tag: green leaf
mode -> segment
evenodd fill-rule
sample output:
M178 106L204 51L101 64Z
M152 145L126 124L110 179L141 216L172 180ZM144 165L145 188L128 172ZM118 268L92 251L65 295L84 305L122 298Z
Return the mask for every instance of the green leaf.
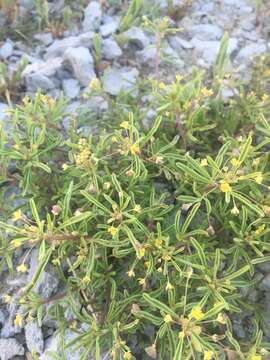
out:
M178 316L173 310L163 303L156 299L145 293L143 293L143 297L144 299L147 303L155 308L159 309L163 313L171 315L173 318L177 319L178 317Z

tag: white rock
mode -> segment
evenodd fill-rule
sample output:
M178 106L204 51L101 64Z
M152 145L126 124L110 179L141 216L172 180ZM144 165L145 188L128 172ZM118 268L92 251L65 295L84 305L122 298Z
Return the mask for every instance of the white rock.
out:
M80 86L78 80L74 79L64 79L62 84L63 86L64 93L68 98L73 99L77 97L79 95L80 91Z
M193 25L191 29L191 33L195 36L200 40L208 41L213 40L220 40L223 35L223 32L218 26L210 24L199 24L197 25Z
M118 20L117 22L114 18L111 18L109 21L100 26L100 32L102 36L103 37L107 37L111 35L118 29L119 24Z
M267 50L265 43L259 42L255 43L252 43L248 45L241 49L237 56L237 60L239 61L243 61L246 60L247 62L254 57L262 54L266 52Z
M115 68L107 68L104 74L103 81L103 85L104 91L110 94L115 96L119 94L122 90L126 92L131 92L131 94L135 94L133 89L135 85L138 78L139 72L136 68L123 68L119 69Z
M9 107L8 105L4 103L0 103L0 123L3 123L8 120L9 116L7 113L8 109L9 111Z
M150 46L140 51L137 51L136 54L138 60L142 65L146 65L150 67L155 67L155 62L157 51L155 46Z
M194 46L191 42L184 39L178 36L170 36L168 40L172 48L179 53L180 53L184 50L193 49L194 47Z
M122 55L122 51L117 42L111 39L104 39L102 43L102 57L106 60L114 60L121 56Z
M47 51L44 57L45 59L49 59L57 57L61 57L67 49L71 47L74 48L82 46L84 47L91 48L93 36L93 32L89 32L82 34L79 36L71 36L63 39L57 40L54 41L47 49Z
M27 65L22 74L23 77L29 74L39 73L39 74L47 76L54 76L58 70L62 67L63 60L61 57L57 57L53 59L50 59L44 62L42 61L36 61L35 63Z
M100 24L101 20L102 12L100 4L100 2L95 1L91 1L84 11L83 30L86 31L95 30L99 29Z
M79 81L81 85L85 86L89 85L89 83L92 79L96 77L96 75L94 71L94 67L93 58L90 52L87 48L81 47L76 48L70 48L66 50L63 57L66 64L70 66L75 76Z
M0 59L5 60L11 56L13 52L13 44L11 42L7 41L0 47Z
M42 33L34 35L34 39L35 39L41 42L45 45L47 46L51 44L53 42L53 38L51 33Z
M142 49L148 46L150 42L148 37L145 34L143 30L137 27L134 26L122 34L129 42L134 44L140 49Z
M27 347L30 352L36 352L40 355L43 351L44 347L44 343L42 331L40 327L38 325L36 321L31 321L33 322L28 322L25 326L25 333L26 343Z
M32 93L34 93L39 89L46 91L52 90L55 86L52 80L50 79L46 76L42 74L36 73L32 74L30 74L26 76L25 75L26 86L28 91Z
M259 290L264 291L269 291L270 289L270 274L266 274L268 275L265 275L261 281L259 283L259 287L258 285Z
M6 339L0 339L0 359L3 360L7 360L11 359L15 356L23 356L24 354L24 350L23 346L19 344L17 340L14 338L10 338Z

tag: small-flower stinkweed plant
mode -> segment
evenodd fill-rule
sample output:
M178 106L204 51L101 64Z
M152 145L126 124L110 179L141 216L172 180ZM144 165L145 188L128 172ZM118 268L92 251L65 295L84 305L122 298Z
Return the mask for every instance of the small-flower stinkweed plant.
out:
M31 281L23 290L19 299L5 293L2 300L6 303L19 302L20 310L15 319L15 325L21 327L36 318L41 325L49 303L49 316L59 322L59 333L64 335L67 328L77 336L65 346L83 347L81 359L86 359L90 353L99 360L102 352L107 351L114 360L148 359L172 360L189 359L267 359L269 347L263 336L268 331L256 303L246 299L244 289L254 286L256 265L269 260L270 176L269 160L270 128L267 118L268 101L261 102L261 94L250 95L240 91L239 96L225 106L220 95L220 87L207 84L201 74L195 72L190 80L178 73L171 83L155 80L144 82L139 90L148 93L150 100L149 107L156 109L156 116L147 132L142 125L145 113L141 108L140 100L127 96L110 104L109 109L103 116L109 125L95 135L79 136L76 127L80 119L65 113L66 104L63 99L55 100L38 93L34 99L26 98L11 114L13 129L8 134L2 129L0 133L0 176L1 194L3 205L11 188L16 187L26 201L11 210L6 203L0 224L1 262L2 270L6 266L18 275L29 273L29 257L34 249L38 249L39 266ZM44 271L52 268L62 282L64 290L45 300L36 292L35 286ZM242 341L235 336L231 317L246 310L253 319L252 335ZM89 92L102 94L102 84L97 81L89 86ZM68 116L72 117L70 129L63 128L62 120ZM13 256L23 249L20 261ZM67 308L72 315L66 316Z

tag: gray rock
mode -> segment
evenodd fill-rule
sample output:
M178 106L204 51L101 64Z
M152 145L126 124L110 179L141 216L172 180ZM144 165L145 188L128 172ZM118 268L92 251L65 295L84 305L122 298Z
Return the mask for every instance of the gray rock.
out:
M150 46L140 51L137 51L136 53L137 59L140 64L155 68L155 62L157 51L155 46Z
M191 31L191 33L195 36L200 40L208 41L213 40L220 40L223 34L223 32L218 26L210 24L198 24L200 25L196 25L192 26Z
M42 74L38 73L33 73L35 74L30 74L25 77L26 85L28 91L32 93L34 93L39 89L46 91L51 90L55 87L55 86L52 80L51 80L46 76Z
M77 98L80 92L80 86L78 80L74 79L64 79L62 83L63 87L64 93L68 98L72 99Z
M36 321L31 321L33 322L28 322L25 326L25 333L26 343L27 347L30 352L36 352L39 354L43 353L44 347L44 343L42 331L40 327L38 325Z
M107 22L100 26L100 32L102 36L103 37L105 38L111 35L118 29L119 24L120 23L113 18L110 18Z
M5 123L5 127L6 125L6 124L9 118L9 116L7 112L9 110L9 106L8 105L4 103L0 103L0 123Z
M85 47L90 48L92 44L93 34L93 32L89 32L82 34L79 36L71 36L63 39L57 40L54 41L47 49L46 53L44 57L46 60L49 59L63 56L64 52L69 48L76 48L81 46Z
M114 40L110 39L104 39L102 43L102 55L105 60L114 60L116 59L122 55L122 51L118 44Z
M23 77L28 76L26 75L33 74L38 73L38 74L50 77L55 75L62 67L62 65L63 61L61 57L55 57L57 58L50 59L44 62L39 60L34 62L34 63L27 65L22 74Z
M15 356L23 356L25 352L23 346L19 344L17 340L14 338L10 338L8 339L0 339L0 359L3 360L7 360L11 359Z
M134 87L138 78L139 72L136 68L120 68L122 69L114 68L107 68L104 74L103 83L103 85L104 91L110 94L115 96L119 94L121 90L128 92L132 92L134 95Z
M65 51L64 56L64 60L67 65L71 68L75 76L83 86L87 86L92 79L96 77L94 70L93 58L90 52L87 48L81 47L76 48L70 48Z
M102 13L100 2L95 1L91 1L84 11L84 15L83 26L83 30L86 31L98 30L100 25Z
M150 43L149 39L145 34L143 30L137 27L134 26L122 34L129 42L136 45L139 49L143 49L149 45Z
M182 49L186 50L193 49L194 47L194 46L191 42L184 39L178 36L172 36L168 38L169 43L174 50L178 52L176 53L180 53L184 50Z
M39 33L41 34L36 34L34 35L34 39L39 41L43 43L43 44L47 46L51 44L52 44L53 40L52 34L50 33Z
M262 279L259 283L259 287L258 285L259 290L264 291L269 291L270 289L270 273L268 274L262 278Z
M5 60L11 56L13 52L13 43L9 42L11 41L6 41L0 48L0 59Z
M257 266L261 272L266 273L268 273L269 272L270 274L270 261L266 261L268 262L264 262L257 265Z
M169 63L171 65L175 68L180 69L184 67L184 63L179 57L176 51L175 51L169 46L168 46L164 48L162 52L163 56L163 59L165 63Z
M9 305L8 306L8 314L9 312L8 318L5 322L4 325L1 330L1 338L8 338L20 333L21 333L22 329L19 327L14 325L14 320L16 315L19 311L18 312L18 307L16 304L12 303Z
M262 54L266 52L267 50L265 43L261 42L256 42L258 43L252 43L248 45L241 49L237 56L237 61L245 61L247 62L254 57Z

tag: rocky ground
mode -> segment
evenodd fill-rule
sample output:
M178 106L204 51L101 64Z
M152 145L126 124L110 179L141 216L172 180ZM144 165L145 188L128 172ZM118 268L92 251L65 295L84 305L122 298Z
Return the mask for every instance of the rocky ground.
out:
M68 112L89 111L95 115L107 109L108 105L105 98L97 97L87 100L84 95L92 78L99 77L107 94L113 96L118 95L121 90L131 91L140 77L149 76L155 72L156 44L156 37L144 30L142 26L134 26L120 35L118 34L120 15L118 9L110 6L102 13L99 2L91 1L85 9L82 20L70 29L65 31L62 38L54 38L51 32L45 31L34 34L31 41L13 40L6 37L0 40L0 59L7 65L9 75L25 58L29 62L23 72L19 91L32 96L38 89L53 97L59 97L62 91L69 100ZM229 50L232 68L236 69L247 76L247 69L253 57L264 53L268 50L268 30L266 25L267 13L259 14L255 11L255 0L193 0L191 5L178 20L170 19L173 27L183 29L174 35L167 37L163 50L165 56L162 62L162 69L168 76L190 72L195 65L209 72L218 51L221 39L225 31L229 32L230 40ZM0 360L33 358L31 352L36 351L41 360L50 360L49 352L59 352L59 336L55 335L56 323L47 317L41 329L35 321L29 323L23 328L14 325L14 318L20 311L20 306L13 304L6 304L4 297L0 310ZM1 293L17 297L20 290L32 277L37 266L38 256L37 252L32 252L29 265L30 269L27 275L12 277L6 272L2 276ZM270 294L270 264L264 264L257 275L259 285L247 293L247 297L259 302L268 310ZM43 273L36 290L43 298L47 299L61 290L58 279L51 271ZM250 324L249 314L234 319L234 328L239 338L245 338ZM95 65L93 45L95 31L100 33L102 40L100 65L98 73ZM34 0L20 0L19 16L28 16L31 22ZM5 111L11 105L1 101L0 106L0 120L8 127L8 116ZM159 9L165 13L167 6L166 0L147 0ZM60 0L49 3L52 11L61 11L65 2ZM79 360L80 351L71 352L67 350L66 359ZM69 331L65 333L67 342L74 337L73 331ZM94 126L96 117L92 116L91 124L85 126ZM4 25L5 15L0 13L0 20ZM270 325L270 315L264 319ZM229 89L224 96L230 96ZM18 253L18 259L24 254Z

